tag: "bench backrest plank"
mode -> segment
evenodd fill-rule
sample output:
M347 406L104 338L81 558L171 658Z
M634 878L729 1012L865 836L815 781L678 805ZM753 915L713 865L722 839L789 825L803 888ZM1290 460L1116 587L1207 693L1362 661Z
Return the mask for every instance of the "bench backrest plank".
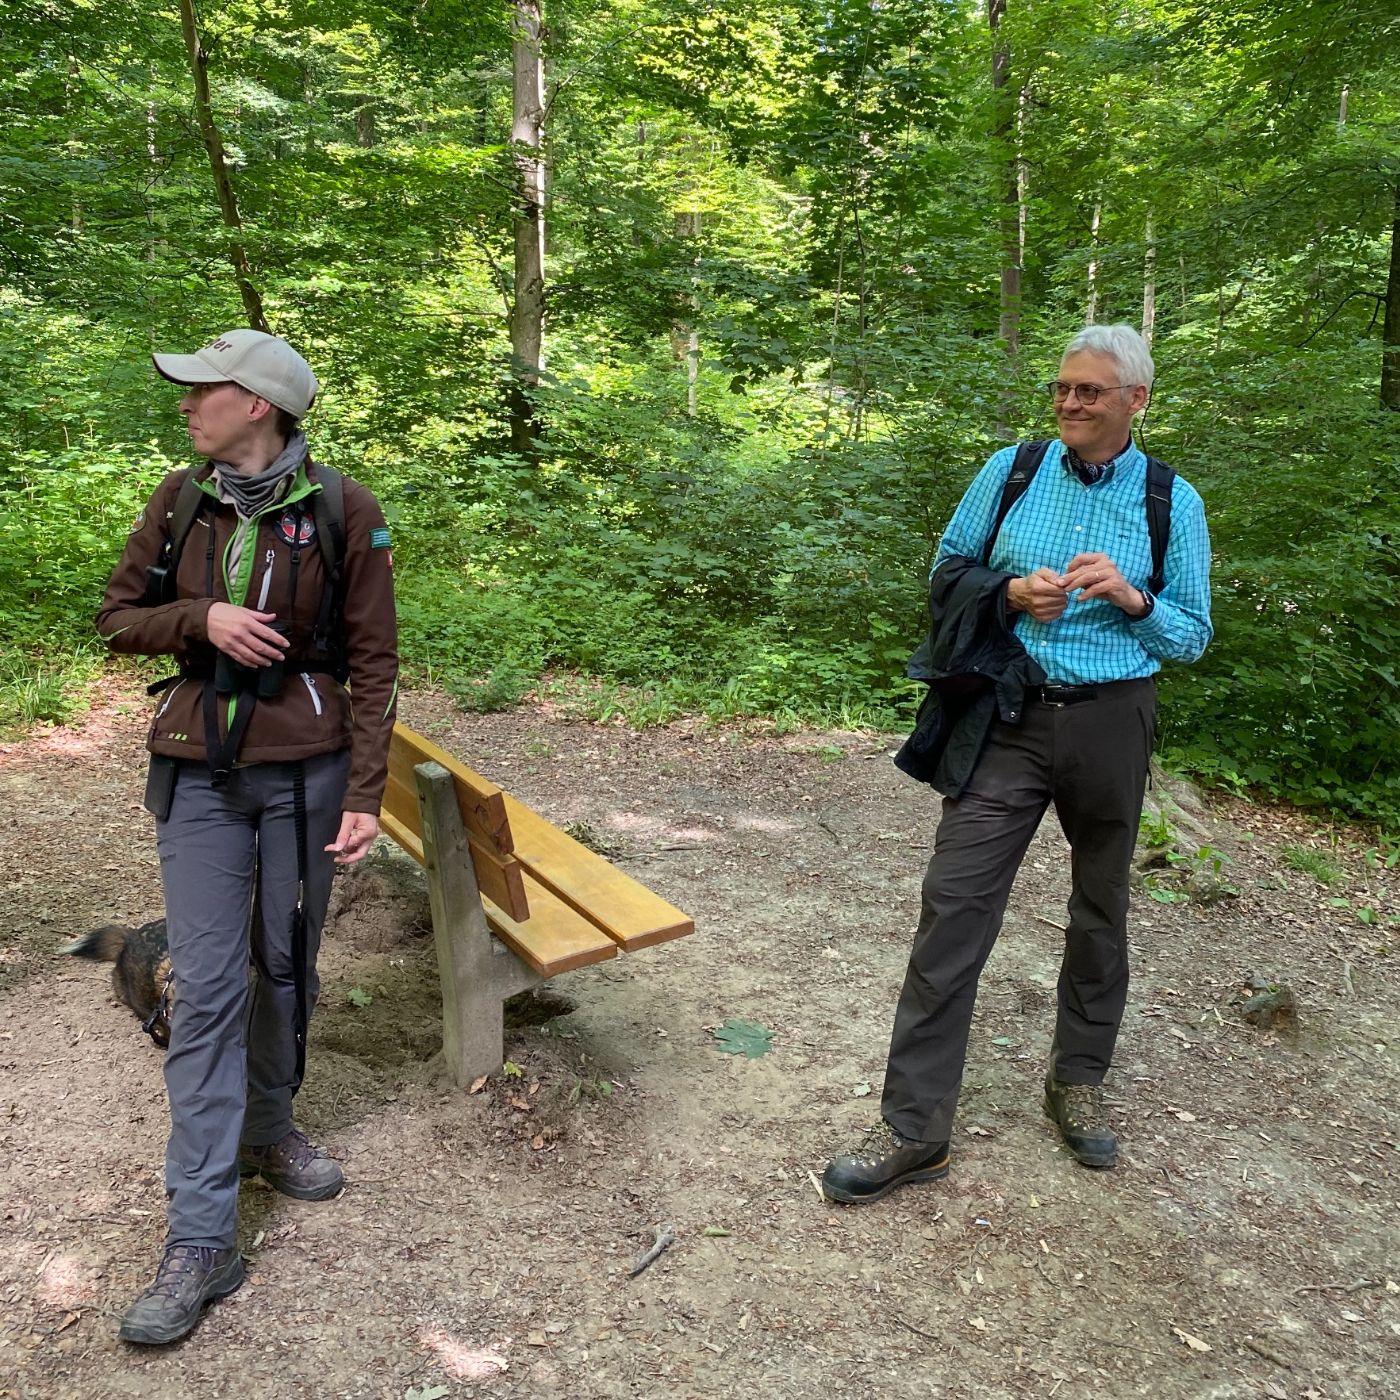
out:
M414 765L428 761L440 762L453 776L453 788L482 892L516 920L527 920L530 912L521 863L510 853L511 837L503 796L499 789L402 725L396 725L390 746L388 775L382 801L380 817L382 829L421 865L423 861L422 831Z
M529 876L528 897L533 912L537 889L542 887L581 914L627 952L693 933L695 921L646 887L506 793L502 793L514 838L514 852Z
M483 893L514 918L523 921L531 916L523 865L512 856L503 862L468 837L468 842L478 883ZM386 788L380 814L381 829L420 865L424 865L421 819L415 798L411 805L405 795L391 782Z
M488 851L500 861L505 861L513 850L513 839L502 791L494 784L401 723L395 723L389 753L389 780L400 787L416 810L416 781L414 770L421 762L436 762L453 775L463 823L472 842Z

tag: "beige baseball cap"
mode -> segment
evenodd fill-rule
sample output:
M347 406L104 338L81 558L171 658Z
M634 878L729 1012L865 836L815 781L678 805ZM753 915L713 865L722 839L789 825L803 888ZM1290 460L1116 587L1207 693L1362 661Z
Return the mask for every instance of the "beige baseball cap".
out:
M191 355L153 354L152 358L157 371L170 382L185 385L233 382L300 419L311 407L320 386L307 361L283 339L248 328L237 328L219 336Z

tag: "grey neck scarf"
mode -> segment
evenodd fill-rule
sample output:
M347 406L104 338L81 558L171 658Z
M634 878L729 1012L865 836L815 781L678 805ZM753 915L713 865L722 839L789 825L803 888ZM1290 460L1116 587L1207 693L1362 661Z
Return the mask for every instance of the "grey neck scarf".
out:
M245 519L251 518L279 498L289 487L290 481L307 456L307 445L304 432L297 431L289 439L285 447L272 463L259 474L251 476L239 474L229 463L214 462L214 479L221 499L233 505L239 516Z
M226 574L231 579L236 577L251 519L286 494L298 470L307 457L307 445L304 433L297 431L291 436L283 450L265 470L254 476L240 475L229 463L213 462L213 479L221 500L234 506L238 518L225 560Z

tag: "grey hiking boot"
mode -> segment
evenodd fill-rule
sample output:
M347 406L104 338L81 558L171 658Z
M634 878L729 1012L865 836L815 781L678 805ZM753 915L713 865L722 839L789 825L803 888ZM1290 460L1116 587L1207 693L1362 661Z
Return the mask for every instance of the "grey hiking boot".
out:
M1109 1168L1116 1164L1117 1139L1106 1118L1102 1087L1095 1085L1064 1084L1047 1075L1045 1087L1045 1112L1057 1125L1064 1141L1080 1162L1090 1167Z
M244 1264L237 1250L177 1243L167 1246L153 1284L128 1308L121 1321L119 1336L124 1341L145 1345L161 1345L177 1340L192 1331L207 1303L236 1291L244 1281Z
M945 1176L949 1169L949 1144L916 1142L904 1139L882 1119L850 1154L834 1158L826 1167L821 1183L823 1195L833 1201L855 1204L877 1200L900 1184L933 1180Z
M293 1128L278 1141L270 1145L240 1147L239 1170L242 1177L261 1176L265 1182L281 1193L300 1200L326 1200L338 1194L344 1185L343 1174L338 1164L310 1144L304 1134Z

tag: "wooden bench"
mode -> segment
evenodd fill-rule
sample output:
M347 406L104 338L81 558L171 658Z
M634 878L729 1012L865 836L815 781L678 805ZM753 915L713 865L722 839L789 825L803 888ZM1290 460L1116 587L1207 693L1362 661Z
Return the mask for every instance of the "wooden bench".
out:
M549 977L694 932L693 920L585 846L406 726L396 723L390 747L388 780L380 816L381 828L426 870L442 989L444 1055L451 1074L459 1085L499 1068L503 1060L503 1001Z

